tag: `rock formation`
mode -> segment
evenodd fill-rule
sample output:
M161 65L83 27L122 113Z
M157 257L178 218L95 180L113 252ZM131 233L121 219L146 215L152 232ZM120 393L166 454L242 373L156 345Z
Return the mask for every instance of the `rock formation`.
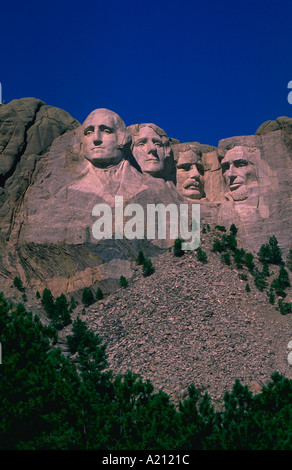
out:
M149 240L139 239L128 240L119 236L97 241L93 235L92 228L94 223L93 208L98 205L106 204L112 211L112 227L116 222L116 197L123 198L123 203L129 206L135 204L145 209L148 204L179 204L185 202L173 185L169 185L161 178L154 178L137 170L128 160L131 137L120 117L111 111L102 108L91 113L82 125L56 138L45 158L39 159L33 158L33 166L31 176L19 205L18 216L6 231L5 251L1 260L1 272L10 279L19 274L25 283L37 290L42 290L47 285L55 295L65 292L73 292L98 283L108 291L117 287L120 276L131 277L133 261L142 245L147 253L154 254L162 248L172 245L174 240Z
M98 109L92 112L82 125L67 113L33 98L24 98L0 107L0 223L0 274L2 286L9 285L15 276L20 276L25 285L41 291L46 285L56 295L80 290L91 285L101 285L108 293L115 289L121 275L132 277L133 264L139 249L143 248L147 254L152 256L174 243L170 235L164 239L135 236L137 225L132 218L132 240L112 230L120 220L117 211L117 199L132 209L132 213L124 211L122 222L128 221L139 205L145 213L147 205L201 204L201 224L209 223L229 226L233 223L239 228L238 236L248 249L258 251L271 235L276 235L285 257L291 245L292 195L292 118L282 118L264 123L253 136L232 137L220 141L217 148L195 142L181 143L154 124L136 124L128 127L116 113L105 109ZM110 213L112 236L97 240L92 230L96 217L101 215L102 206L105 219Z
M243 136L233 137L221 140L216 149L200 148L197 143L174 144L173 149L177 166L177 179L179 174L179 160L183 152L187 152L189 148L197 148L198 152L202 151L202 159L204 174L200 179L204 186L204 197L196 201L201 203L201 223L214 223L228 227L233 223L239 228L238 235L248 248L257 252L263 243L267 242L270 236L276 235L285 258L292 244L291 234L292 230L292 118L281 117L274 121L269 121L263 124L253 136ZM178 190L186 197L183 190L178 186Z

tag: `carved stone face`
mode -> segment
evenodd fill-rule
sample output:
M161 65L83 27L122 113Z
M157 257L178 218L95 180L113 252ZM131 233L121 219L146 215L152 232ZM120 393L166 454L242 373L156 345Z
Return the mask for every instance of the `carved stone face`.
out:
M177 164L177 186L178 190L184 197L192 199L200 199L204 196L203 181L204 168L201 160L201 156L197 154L191 149L180 153Z
M150 127L145 126L140 128L138 135L133 136L133 144L132 153L140 167L142 172L149 174L155 177L160 177L163 173L165 157L166 157L164 144L162 138Z
M253 183L257 181L256 174L256 169L245 148L240 146L237 146L227 152L221 163L223 176L226 183L230 191L231 196L235 201L239 201L247 199L249 192L249 188Z
M83 125L83 137L82 141L85 158L91 162L95 166L101 168L106 168L110 166L117 165L124 157L123 152L120 146L121 140L119 133L125 126L117 114L107 109L97 109L88 116Z

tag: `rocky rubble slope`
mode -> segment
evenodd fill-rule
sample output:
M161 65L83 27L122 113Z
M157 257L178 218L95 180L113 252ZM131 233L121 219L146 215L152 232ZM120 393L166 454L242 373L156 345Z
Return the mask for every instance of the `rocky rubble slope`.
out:
M219 254L211 252L215 232L204 234L200 246L208 255L208 262L204 264L197 260L196 252L188 252L182 257L175 257L171 251L152 259L156 273L144 279L140 265L136 269L135 274L128 287L123 288L87 308L85 316L81 314L82 306L77 307L72 318L77 315L107 342L107 351L110 368L117 374L131 370L152 382L156 388L165 391L175 401L185 396L191 382L202 392L208 392L214 403L220 403L225 391L231 390L236 378L256 392L270 380L270 375L276 370L292 379L292 367L288 362L288 344L292 337L292 315L282 315L277 308L269 303L266 290L262 292L257 289L252 276L247 269L239 270L222 262ZM65 340L72 326L68 326L60 333L60 345L66 349ZM251 292L245 292L246 282L239 279L239 272L247 274ZM280 267L272 265L270 281L278 272ZM292 301L292 289L288 287L286 301Z

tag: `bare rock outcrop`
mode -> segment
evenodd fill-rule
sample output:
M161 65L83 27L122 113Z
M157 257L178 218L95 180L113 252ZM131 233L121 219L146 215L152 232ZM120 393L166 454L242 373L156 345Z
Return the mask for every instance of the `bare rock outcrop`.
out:
M292 118L286 117L287 116L283 116L279 117L275 120L270 120L263 123L257 130L255 134L261 136L267 134L267 133L279 130L283 130L286 135L291 137L292 133Z
M78 121L72 118L69 113L61 109L46 105L43 101L35 98L25 98L14 100L7 104L0 106L0 217L1 221L0 234L0 270L4 283L10 279L12 274L5 260L12 256L12 251L17 249L17 237L15 227L20 227L23 222L23 200L28 188L34 181L34 175L37 163L44 158L55 138L80 125ZM22 272L21 263L17 263L17 270L20 276Z
M2 240L8 237L11 229L11 225L23 196L28 186L32 181L32 176L37 161L46 154L55 138L67 131L81 125L66 112L61 109L46 105L43 101L33 98L24 98L17 100L13 100L9 104L0 106L0 211L1 225L0 236Z
M35 98L22 98L24 99L14 100L6 105L0 106L0 166L1 186L4 186L4 182L11 176L18 162L27 155L33 154L38 155L43 155L48 151L54 139L66 131L76 128L80 123L71 117L69 113L61 109L46 105L43 101Z
M263 124L253 136L238 136L221 140L217 148L196 142L184 143L169 138L165 132L155 124L136 124L128 127L116 113L105 109L94 110L82 125L65 112L34 98L24 98L0 107L0 274L2 284L10 284L14 276L20 276L25 285L40 291L47 285L55 295L77 291L92 285L99 285L109 292L115 291L121 274L131 278L137 253L142 248L148 256L154 256L173 243L168 231L166 239L116 236L114 229L118 217L116 213L116 197L132 208L139 206L145 215L147 205L188 204L190 208L195 204L200 205L201 224L237 225L239 238L250 251L256 251L275 234L285 257L291 246L292 220L292 118L283 117ZM112 236L102 240L93 236L94 208L103 204L110 210ZM124 224L131 214L122 215ZM145 233L147 220L142 227Z

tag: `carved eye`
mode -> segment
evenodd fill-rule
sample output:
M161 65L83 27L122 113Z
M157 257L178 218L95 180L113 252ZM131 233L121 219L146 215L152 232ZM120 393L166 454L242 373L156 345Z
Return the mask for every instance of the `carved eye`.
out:
M137 144L136 145L140 147L140 146L144 146L145 144L145 142L140 142Z
M181 164L183 165L179 165L177 168L180 170L186 171L190 171L191 165L187 164Z
M94 128L91 126L87 127L84 131L84 135L87 136L93 134Z
M222 164L222 171L223 173L227 171L230 167L230 164L229 163L226 163Z
M111 134L111 130L107 128L106 128L102 131L107 134Z
M162 146L161 142L156 142L154 143L156 147L161 147Z
M198 173L199 171L200 175L204 175L204 167L201 165L197 165Z
M235 166L238 168L243 167L248 165L248 162L245 160L241 160L237 162L235 162Z

